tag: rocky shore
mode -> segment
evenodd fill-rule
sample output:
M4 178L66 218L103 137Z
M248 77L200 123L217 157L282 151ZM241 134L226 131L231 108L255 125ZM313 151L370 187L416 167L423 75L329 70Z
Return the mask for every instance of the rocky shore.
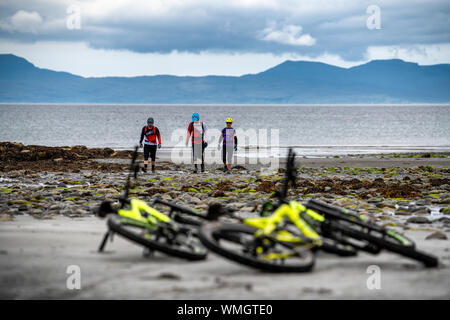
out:
M25 146L18 143L0 143L0 221L11 221L18 215L28 214L38 219L50 219L56 216L80 217L92 215L96 206L103 200L108 199L116 203L123 188L127 174L130 151L115 152L111 149L89 149L82 146L64 147ZM368 215L381 224L405 230L415 230L428 231L432 238L447 239L450 228L450 159L446 158L443 165L408 165L384 167L382 161L378 167L352 167L341 157L333 162L329 159L321 166L299 168L296 188L289 191L289 197L302 200L312 198L356 210L362 214ZM255 214L263 202L273 197L283 178L283 169L271 172L262 171L256 166L237 166L228 174L221 172L219 166L209 166L205 173L193 175L190 167L160 160L157 166L157 174L140 174L130 196L149 201L158 196L203 211L212 203L218 202L236 209L245 214Z

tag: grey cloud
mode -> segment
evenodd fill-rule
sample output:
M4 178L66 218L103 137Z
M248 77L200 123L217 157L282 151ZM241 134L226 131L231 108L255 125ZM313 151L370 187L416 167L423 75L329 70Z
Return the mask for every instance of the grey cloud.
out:
M368 46L431 44L450 42L450 2L446 0L414 1L366 1L336 2L336 6L322 5L320 1L307 3L317 3L316 7L308 5L301 1L296 5L296 1L280 2L277 8L266 6L237 7L206 4L203 2L197 5L169 10L157 15L144 12L138 14L117 8L108 15L103 13L82 15L82 30L68 30L59 24L51 25L51 21L64 19L69 1L7 1L0 4L0 21L4 22L18 11L38 12L47 28L33 33L7 30L3 28L0 32L0 37L24 41L48 40L63 41L85 41L93 48L116 49L125 49L137 52L170 52L174 50L193 52L207 51L234 52L270 52L276 54L289 52L312 56L328 53L336 54L348 60L361 60ZM267 41L261 35L275 21L278 30L301 30L300 35L310 35L316 42L306 45L281 37L271 37L281 41ZM366 7L375 2L381 7L382 30L368 30L366 26Z

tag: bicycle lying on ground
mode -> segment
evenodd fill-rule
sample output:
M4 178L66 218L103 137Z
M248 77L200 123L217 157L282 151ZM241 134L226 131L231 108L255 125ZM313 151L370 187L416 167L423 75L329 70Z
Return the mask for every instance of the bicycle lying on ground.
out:
M202 260L206 258L208 252L201 244L197 237L197 230L203 221L212 220L220 209L216 207L210 214L202 215L192 210L160 199L156 199L149 205L144 201L135 198L129 199L130 180L133 175L136 181L139 166L137 162L137 148L136 146L130 165L130 171L127 178L123 194L119 197L120 209L114 209L110 201L103 201L97 209L97 215L102 218L108 216L107 224L108 229L99 247L99 252L103 251L108 240L116 233L123 237L147 248L151 251L159 251L170 255L189 260ZM157 204L171 208L167 215L154 208ZM126 206L130 206L130 209L125 209Z
M268 202L263 205L261 212L261 217L240 219L240 223L223 223L219 222L207 223L200 227L199 237L204 246L210 250L230 260L266 271L277 272L303 272L312 270L314 263L314 251L321 250L343 256L354 256L359 251L365 251L372 254L377 254L383 249L420 261L427 267L437 267L438 259L432 255L416 250L414 242L406 237L390 229L382 227L376 224L367 217L341 208L337 208L315 200L310 200L304 205L296 201L286 201L289 182L295 184L296 172L294 162L295 154L289 149L284 182L282 190L277 193L278 201L274 204Z

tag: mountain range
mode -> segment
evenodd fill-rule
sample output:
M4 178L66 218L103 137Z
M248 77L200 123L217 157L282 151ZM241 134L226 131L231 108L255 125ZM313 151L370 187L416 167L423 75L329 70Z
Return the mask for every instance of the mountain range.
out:
M238 76L202 76L198 77L161 75L153 76L123 77L83 77L67 73L38 68L23 58L10 54L1 54L0 59L0 102L61 103L197 103L290 104L327 104L340 103L344 104L365 103L450 103L450 64L443 64L424 66L396 59L388 60L374 60L367 63L349 68L342 68L318 62L298 61L286 61L261 73Z

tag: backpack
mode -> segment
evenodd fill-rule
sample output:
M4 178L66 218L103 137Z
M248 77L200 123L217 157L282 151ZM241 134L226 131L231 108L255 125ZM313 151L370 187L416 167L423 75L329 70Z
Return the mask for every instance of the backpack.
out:
M144 133L145 136L147 141L152 142L154 141L147 140L149 139L148 138L146 134L148 129L148 126L145 126ZM154 142L155 140L156 143L156 129L155 131L156 127L154 125L152 131L152 133L155 138Z

